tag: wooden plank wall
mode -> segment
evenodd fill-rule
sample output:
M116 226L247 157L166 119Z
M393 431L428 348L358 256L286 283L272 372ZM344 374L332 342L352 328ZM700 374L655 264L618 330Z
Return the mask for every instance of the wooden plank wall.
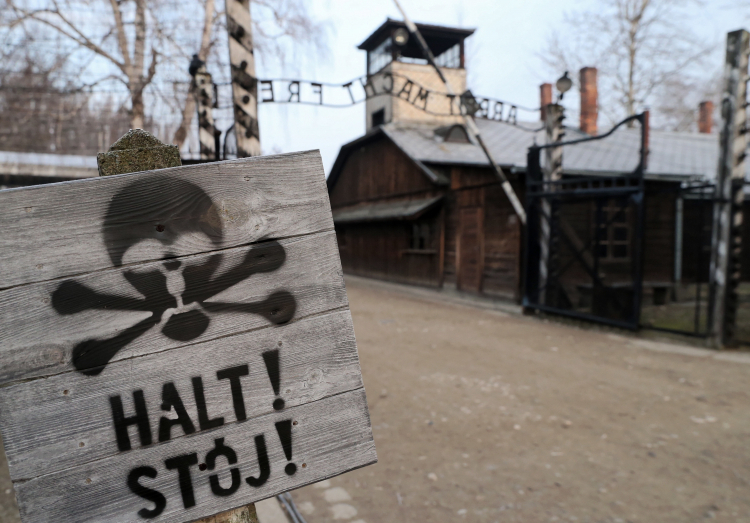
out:
M431 239L432 244L426 252L420 253L409 250L412 221L397 221L374 223L351 224L336 227L340 250L342 265L346 273L400 282L432 286L440 286L439 262L440 232L442 225L439 210L435 210L423 219L430 222L433 233Z
M419 168L402 152L394 144L385 138L364 145L359 149L351 152L330 194L331 205L334 209L358 203L384 198L390 198L433 190L435 186Z
M643 278L644 282L674 282L675 231L676 197L675 184L650 181L647 180L645 201L644 258Z
M458 166L451 169L451 190L446 199L445 259L444 273L445 284L454 285L458 283L457 272L458 262L457 251L460 215L460 209L469 207L482 207L484 211L484 253L481 292L488 295L519 300L520 283L521 233L520 224L502 189L495 181L491 170L487 168L466 166ZM523 199L523 188L517 182L513 182L514 191Z

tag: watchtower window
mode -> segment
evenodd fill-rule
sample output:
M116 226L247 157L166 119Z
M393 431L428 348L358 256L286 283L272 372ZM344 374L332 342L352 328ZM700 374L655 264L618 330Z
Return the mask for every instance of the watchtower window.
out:
M429 222L422 221L420 222L413 223L411 228L410 247L413 250L429 250L431 247L432 234L431 227Z
M372 51L368 53L368 74L375 74L392 61L392 42L391 37L387 38Z
M375 126L383 125L385 122L385 109L381 109L372 113L372 127L377 127Z
M435 58L436 64L441 67L452 68L461 68L461 46L457 43Z
M617 200L609 200L602 207L601 215L597 221L597 212L594 207L594 225L598 224L598 236L597 253L600 259L608 261L627 261L630 257L630 245L632 237L631 217L627 203ZM593 234L597 235L596 227Z

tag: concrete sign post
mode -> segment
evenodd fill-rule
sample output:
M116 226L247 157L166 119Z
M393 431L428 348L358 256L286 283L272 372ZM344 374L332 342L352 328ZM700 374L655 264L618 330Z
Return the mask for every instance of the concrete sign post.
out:
M96 179L0 191L0 426L23 523L122 522L184 522L201 520L377 461L321 161L316 151L109 176Z

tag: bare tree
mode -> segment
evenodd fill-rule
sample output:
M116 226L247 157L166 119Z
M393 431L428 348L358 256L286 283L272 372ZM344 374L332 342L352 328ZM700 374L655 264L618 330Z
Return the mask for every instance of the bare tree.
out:
M49 65L40 62L36 57L27 55L16 72L0 76L0 150L30 152L63 152L71 154L93 154L108 146L108 141L121 135L129 128L129 116L116 102L105 97L94 98L92 94L83 91L58 78L57 74L64 65L64 57Z
M174 141L180 144L184 141L195 110L194 101L187 88L190 79L186 68L193 53L206 61L221 40L226 40L221 7L214 0L37 0L4 0L0 23L8 33L18 32L27 36L42 33L53 33L67 40L77 54L90 57L87 67L75 76L80 86L94 86L116 82L126 88L132 128L143 128L146 115L145 97L150 93L152 105L161 104L181 120L174 134ZM255 23L257 48L274 53L282 53L285 38L296 42L310 42L321 45L324 26L314 20L307 10L305 0L252 0L265 15L263 27ZM219 58L218 63L228 69L227 61ZM169 90L177 84L185 88ZM200 27L195 27L194 20L200 20Z
M554 32L548 37L546 48L540 55L544 63L557 74L563 69L576 71L583 66L594 66L599 69L600 87L600 111L613 122L637 112L647 106L652 105L656 108L669 100L669 95L685 97L686 92L707 91L714 78L705 78L705 60L715 47L702 42L688 27L686 9L691 4L696 4L699 0L600 0L596 10L566 13L564 30ZM673 103L671 109L660 116L665 127L679 127L687 116Z

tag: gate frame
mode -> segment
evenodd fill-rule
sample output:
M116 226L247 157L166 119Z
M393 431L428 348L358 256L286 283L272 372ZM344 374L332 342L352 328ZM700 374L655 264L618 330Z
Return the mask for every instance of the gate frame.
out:
M528 219L524 251L523 306L526 311L536 310L605 324L637 331L639 325L642 297L643 271L643 253L645 206L645 189L644 176L647 166L649 134L649 111L630 116L616 124L605 134L561 142L529 146L527 157L526 189L526 211ZM578 196L593 196L610 197L635 195L634 200L637 210L635 218L634 231L632 268L633 272L633 296L632 317L627 321L616 320L592 314L563 309L540 303L539 294L539 263L530 260L539 260L540 253L539 234L531 232L540 228L542 218L550 221L551 217L541 217L535 208L537 201L548 198L554 203L561 196ZM639 122L641 129L641 147L639 153L639 162L635 170L618 178L636 182L635 185L623 187L593 188L594 181L603 181L598 177L588 177L583 179L552 181L543 179L540 161L541 150L601 140L607 138L624 125L635 121ZM567 185L571 186L585 184L587 187L565 189ZM548 271L547 280L551 279L551 271ZM574 248L574 253L578 256L582 255ZM554 229L554 224L550 222L550 230ZM597 279L598 275L592 275L592 279Z

